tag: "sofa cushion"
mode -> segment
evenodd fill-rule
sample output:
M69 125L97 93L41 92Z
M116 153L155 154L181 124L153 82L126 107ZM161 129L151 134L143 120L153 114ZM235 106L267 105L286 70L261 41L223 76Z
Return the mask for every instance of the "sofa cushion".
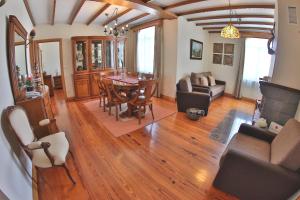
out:
M209 83L208 78L203 76L203 77L200 78L200 85L203 86L209 86Z
M196 85L200 85L201 83L200 77L201 79L201 77L205 77L212 76L212 73L210 72L206 72L196 73L192 72L191 75L191 83Z
M212 76L208 76L210 86L215 86L216 84L215 78Z
M210 89L212 93L212 96L215 96L221 93L225 90L225 86L223 85L217 85L213 86L210 86Z
M179 83L180 91L185 92L192 92L192 88L191 81L189 77L187 77L185 78L180 80Z
M294 119L290 119L284 126L277 136L276 136L271 145L271 162L274 164L278 164L284 167L295 171L299 169L300 169L300 122Z
M270 155L271 147L270 143L267 142L263 140L258 139L254 137L246 135L242 133L237 133L231 140L229 144L227 146L225 150L221 159L221 164L222 162L224 157L228 151L229 150L233 150L242 154L246 156L254 157L254 158L267 162L271 161L270 160Z

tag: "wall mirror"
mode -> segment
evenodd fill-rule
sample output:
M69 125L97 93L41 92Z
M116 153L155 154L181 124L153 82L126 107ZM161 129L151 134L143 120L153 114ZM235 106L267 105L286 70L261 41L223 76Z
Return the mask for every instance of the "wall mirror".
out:
M8 39L7 44L8 52L8 56L9 64L8 62L11 85L14 97L15 102L24 98L25 98L25 90L24 86L26 77L28 76L27 57L26 45L27 37L27 32L25 29L16 17L10 14L8 24Z

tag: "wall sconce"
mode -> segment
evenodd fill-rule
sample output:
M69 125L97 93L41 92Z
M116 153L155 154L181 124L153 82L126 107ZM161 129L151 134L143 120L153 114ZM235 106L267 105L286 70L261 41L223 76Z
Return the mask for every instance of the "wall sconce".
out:
M33 40L36 35L36 33L34 29L30 32L28 42L26 45L27 46L32 43Z

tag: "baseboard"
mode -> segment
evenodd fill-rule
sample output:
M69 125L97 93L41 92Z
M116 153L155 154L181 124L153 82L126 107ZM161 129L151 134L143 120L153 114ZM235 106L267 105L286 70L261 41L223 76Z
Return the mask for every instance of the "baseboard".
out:
M75 97L67 97L66 100L66 102L70 102L75 101Z
M240 100L247 101L247 102L256 103L256 100L254 99L249 98L245 97L241 97L243 98L240 98ZM224 96L232 98L239 99L237 98L232 94L228 93L224 93Z
M176 99L172 97L170 97L166 95L161 94L161 98L168 101L172 102L176 102Z
M38 187L37 183L34 182L36 181L32 181L32 188L33 200L39 200L38 191ZM38 176L36 168L33 166L32 167L32 176L33 180L38 180Z
M228 93L224 93L224 96L234 98L236 97L232 94Z

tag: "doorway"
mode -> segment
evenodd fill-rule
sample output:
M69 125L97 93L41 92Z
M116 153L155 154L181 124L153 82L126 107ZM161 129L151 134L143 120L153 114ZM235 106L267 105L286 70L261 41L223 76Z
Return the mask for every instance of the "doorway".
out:
M65 100L66 98L66 90L64 78L63 61L62 43L62 39L47 39L45 40L36 40L35 43L35 54L37 58L36 60L41 68L43 75L44 84L48 86L49 90L50 97L52 97L56 94L63 94Z

